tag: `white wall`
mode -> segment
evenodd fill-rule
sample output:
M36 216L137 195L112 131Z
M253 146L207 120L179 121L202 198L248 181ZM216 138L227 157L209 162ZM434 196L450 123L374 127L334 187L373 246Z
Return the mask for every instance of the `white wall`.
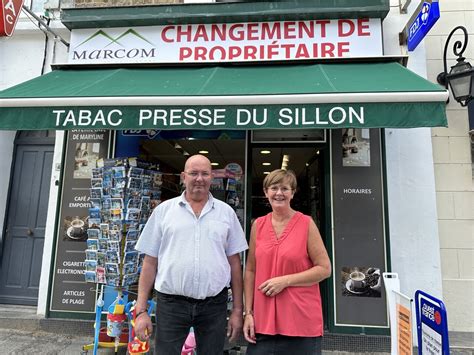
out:
M441 267L438 232L434 172L430 128L420 128L418 129L386 129L386 136L387 184L390 233L390 247L392 271L399 274L402 293L413 297L416 290L420 289L436 297L442 297ZM419 3L415 2L409 6L408 15L400 15L398 7L392 7L389 15L383 22L384 37L384 55L395 55L406 54L398 44L398 35ZM421 76L426 77L426 68L425 49L422 43L415 51L411 53L408 62L408 68ZM398 1L392 0L392 6L398 5Z
M9 38L0 38L0 90L2 90L38 76L51 70L50 63L67 63L67 48L50 34L46 44L45 34L23 15L19 20L13 36ZM64 132L57 130L52 170L46 227L44 249L39 290L37 313L44 315L46 311L47 296L53 248L54 232L58 194L58 187L55 183L59 178L60 170L57 169L61 162ZM9 182L11 162L15 132L0 131L0 172L0 186L8 186ZM0 190L0 226L3 226L6 203L7 188ZM50 26L68 41L70 32L56 19L51 22Z
M13 154L13 144L16 132L17 131L0 131L0 155L3 159L0 159L0 186L3 186L0 190L0 240L3 240L3 229L5 220L5 216L9 183L10 179L10 173Z
M468 112L451 97L447 108L448 128L437 128L432 130L433 151L435 170L440 238L441 263L443 288L443 298L447 308L449 330L474 332L474 195L471 162L470 141L468 133ZM469 40L464 56L474 66L474 0L450 0L440 2L441 17L426 39L428 77L435 82L437 74L443 71L443 51L449 33L459 25L465 26L468 32ZM456 40L463 40L463 34L458 30L449 43L447 64L449 68L456 63L452 48Z

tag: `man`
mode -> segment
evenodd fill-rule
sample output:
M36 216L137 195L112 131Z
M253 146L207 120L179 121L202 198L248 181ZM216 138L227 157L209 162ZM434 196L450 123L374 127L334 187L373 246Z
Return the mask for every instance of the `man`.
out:
M203 355L222 354L225 340L225 327L227 308L227 288L230 281L233 297L233 309L227 325L227 334L233 342L242 330L242 273L239 253L249 248L239 222L232 208L223 202L213 198L209 191L212 178L211 162L203 155L194 155L189 158L181 175L186 189L181 196L165 201L156 208L143 230L137 244L136 249L146 254L141 271L136 309L135 333L142 341L148 338L152 332L152 324L150 318L145 311L148 297L154 284L157 296L155 354L177 355L181 353L181 348L191 326L194 327L198 354Z

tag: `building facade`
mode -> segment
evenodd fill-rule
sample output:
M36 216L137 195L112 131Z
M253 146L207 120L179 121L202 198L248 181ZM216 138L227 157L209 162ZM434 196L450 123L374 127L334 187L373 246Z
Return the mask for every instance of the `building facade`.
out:
M419 288L444 300L447 304L451 331L472 331L469 321L462 317L461 304L471 308L468 295L472 290L472 278L469 273L469 255L472 251L472 210L472 182L467 180L471 167L465 148L470 149L465 127L454 116L464 116L465 112L452 103L448 105L449 128L387 128L380 131L380 137L368 136L375 143L371 148L382 152L378 157L381 174L374 177L381 180L381 208L376 208L382 231L375 239L381 238L382 271L393 271L399 274L402 292L411 296ZM312 179L311 186L318 186L319 194L325 196L314 206L316 219L320 219L333 263L334 276L325 287L327 305L325 316L331 332L378 334L388 334L387 313L384 305L385 316L371 325L370 321L344 317L344 301L350 299L350 289L348 298L340 297L340 288L345 286L342 267L368 267L373 265L368 264L360 265L335 263L336 254L341 255L344 248L334 231L338 217L356 215L350 208L345 210L334 202L338 184L345 185L335 179L336 170L331 170L336 152L336 141L344 137L343 130L324 130L323 139L318 135L307 144L302 144L302 136L297 134L294 139L299 144L277 142L275 136L257 139L252 136L230 137L242 141L242 165L250 170L249 159L256 161L261 148L296 149L292 154L308 154L318 148L324 157L308 176ZM54 287L58 269L58 248L61 244L61 205L65 195L64 184L68 161L67 148L72 138L65 131L57 130L54 135L54 142L45 164L50 166L49 193L41 208L46 210L43 226L44 238L38 263L28 266L33 270L41 268L37 283L25 288L37 288L37 299L25 297L25 303L37 304L38 314L48 317L77 317L58 306L54 306ZM14 37L0 40L2 55L0 65L2 90L49 72L53 63L66 63L71 56L65 45L40 31L24 16L18 24ZM4 158L0 172L0 182L10 188L0 191L2 243L4 253L12 216L24 209L12 202L12 195L16 198L15 173L20 161L22 142L32 138L11 130L2 130L0 148ZM451 28L443 24L445 13L441 4L442 16L429 41L438 45L425 47L422 43L408 58L408 69L435 82L432 71L441 68L439 58L442 53L442 38ZM401 14L397 4L390 4L381 24L382 34L382 56L402 56L406 54L404 47L399 45L398 36L417 4L409 5L408 14ZM70 42L70 31L61 23L58 5L47 2L50 26ZM115 156L132 155L138 151L121 150L121 139L124 146L129 145L131 135L124 138L118 134L115 139ZM457 160L453 158L458 150L448 157L445 149L440 149L439 145L454 147L461 144L463 153ZM79 8L89 6L107 7L110 3L98 1L92 4L79 2L61 5ZM463 171L463 181L450 178L453 164ZM257 202L246 196L246 219L250 219L249 208ZM453 250L452 231L453 227L462 237L453 245L460 250ZM37 145L44 145L44 139L53 135L44 133ZM361 132L359 136L352 134L360 140L367 138L367 132ZM248 190L256 191L249 179L246 184ZM457 264L444 262L455 256ZM144 143L139 147L149 149L152 143ZM367 218L367 224L377 224L373 219ZM0 301L9 302L7 297L0 296ZM443 185L444 179L455 185ZM18 57L19 52L29 54ZM173 136L173 144L179 143ZM15 264L11 269L19 269ZM371 308L369 301L365 307ZM355 188L349 184L345 187Z

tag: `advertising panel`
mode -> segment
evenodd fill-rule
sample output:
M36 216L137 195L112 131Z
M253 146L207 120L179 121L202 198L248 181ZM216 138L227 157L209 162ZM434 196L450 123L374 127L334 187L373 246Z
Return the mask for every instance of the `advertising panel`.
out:
M197 63L228 62L237 61L242 62L282 60L377 56L382 55L381 19L318 19L320 20L206 24L175 24L163 26L148 26L128 28L72 29L69 63L80 64L144 63Z
M449 355L449 346L447 314L446 309L442 301L422 291L418 290L415 294L416 317L417 323L418 349L419 355L427 354L436 355Z
M382 292L382 273L386 271L386 261L381 153L380 129L362 129L350 128L332 131L332 156L333 246L333 264L335 307L335 326L388 327L388 317L385 292Z
M87 230L89 226L89 219L91 175L91 169L95 167L98 159L107 157L110 142L110 131L102 130L73 130L68 133L66 152L64 166L60 212L56 242L56 253L50 305L50 311L87 312L94 313L96 295L94 285L85 283L85 255L87 235Z
M413 51L424 38L430 30L440 17L440 13L438 0L426 0L421 2L417 9L408 23L405 30L405 35L407 39L407 45L408 51Z

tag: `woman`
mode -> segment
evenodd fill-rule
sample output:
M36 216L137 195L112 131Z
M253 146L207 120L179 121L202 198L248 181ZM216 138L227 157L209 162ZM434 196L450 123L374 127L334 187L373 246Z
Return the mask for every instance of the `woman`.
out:
M318 283L331 275L331 264L317 227L312 218L292 209L290 204L297 186L296 175L291 171L277 169L267 175L263 183L264 192L272 208L272 212L256 220L252 225L249 251L244 280L245 312L244 319L244 336L249 343L247 355L264 354L320 354L323 330L322 309Z

